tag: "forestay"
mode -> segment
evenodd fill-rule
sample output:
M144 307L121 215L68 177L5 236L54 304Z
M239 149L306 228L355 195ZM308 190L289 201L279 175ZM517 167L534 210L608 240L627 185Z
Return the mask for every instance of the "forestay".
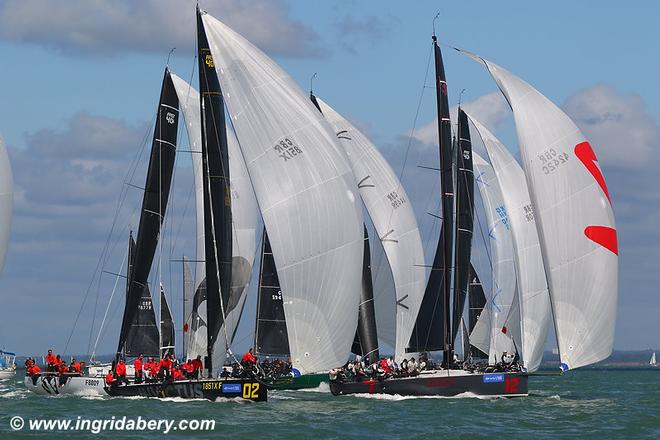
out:
M321 110L334 129L349 158L358 186L359 191L386 254L393 275L395 290L395 297L389 300L396 303L396 331L395 354L397 359L403 358L410 338L424 293L426 276L422 243L415 216L408 197L396 174L378 150L360 131L322 100L317 98Z
M522 320L522 363L530 372L537 370L541 362L551 320L551 312L549 295L534 213L524 172L518 163L504 145L487 129L472 117L468 115L482 138L503 197L504 204L511 227L515 263Z
M246 298L246 293L252 271L256 249L256 232L258 220L258 209L252 188L234 131L227 126L227 141L229 153L229 162L232 203L232 273L230 298L237 298L237 304L224 304L225 310L230 310L224 321L230 344L236 331ZM195 181L197 234L197 257L195 283L197 296L205 287L203 282L205 273L204 256L203 183L201 154L196 153L201 141L199 95L198 91L176 75L172 76L186 123L193 160L193 172ZM190 335L188 355L192 358L206 353L206 326L197 327L197 334ZM218 349L214 351L213 365L219 368L223 363L226 355L225 340L222 335L216 342ZM203 301L196 309L201 321L205 321L206 315L205 305ZM221 335L226 329L220 328Z
M512 353L521 347L520 341L514 341L511 336L520 334L519 329L510 329L505 325L517 292L516 274L512 239L511 226L503 199L493 168L477 153L473 151L473 160L476 183L482 198L487 220L487 235L489 243L492 272L491 292L489 296L488 313L482 313L480 319L490 323L489 361L493 363L498 362L504 351ZM476 328L480 332L484 332L479 323ZM483 337L475 337L473 343L479 341ZM520 319L513 323L520 328ZM484 347L477 345L482 351Z
M553 308L562 368L566 370L598 362L611 354L613 343L616 314L618 271L618 246L612 205L606 184L593 149L582 133L564 112L529 84L496 64L472 55L486 66L510 104L514 115L523 164L534 209Z
M328 123L289 76L260 50L216 19L205 14L202 18L210 45L212 59L223 89L225 101L238 137L271 243L282 291L293 366L304 372L314 372L330 369L346 362L355 333L361 284L363 221L356 182L345 154Z

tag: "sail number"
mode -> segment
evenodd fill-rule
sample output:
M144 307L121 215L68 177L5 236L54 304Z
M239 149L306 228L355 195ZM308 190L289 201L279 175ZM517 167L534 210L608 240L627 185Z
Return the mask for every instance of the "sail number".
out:
M282 301L282 293L280 289L279 291L278 289L277 294L273 294L271 295L271 299L274 301Z
M526 221L530 222L534 220L534 215L533 208L531 204L528 204L523 206L523 211Z
M559 153L553 148L549 148L551 149L546 150L541 154L537 156L541 163L542 167L542 171L547 175L557 170L563 164L567 163L569 157L567 153Z
M258 391L260 387L260 383L243 383L242 397L248 399L257 399L258 397Z
M143 311L152 309L152 304L150 300L144 300L140 302L138 306L138 310Z
M387 194L387 198L393 208L395 209L405 204L406 201L404 197L399 195L396 191L391 191L391 192Z
M273 148L279 157L285 162L292 159L296 156L303 153L302 149L297 145L289 138L284 138L277 143Z

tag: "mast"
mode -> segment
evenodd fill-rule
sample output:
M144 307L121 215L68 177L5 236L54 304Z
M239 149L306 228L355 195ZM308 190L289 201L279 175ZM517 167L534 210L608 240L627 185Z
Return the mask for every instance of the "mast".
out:
M151 296L148 288L147 281L152 265L168 200L173 172L176 149L179 111L179 103L167 66L163 79L144 193L135 250L131 255L132 261L127 278L127 296L118 345L117 356L124 352L128 353L125 347L129 329L146 305L147 298L151 307Z
M224 306L228 301L230 294L232 267L232 227L230 183L227 138L222 92L202 21L202 13L197 6L198 54L202 137L201 148L202 153L204 184L204 211L207 317L208 330L207 337L207 351L208 355L206 365L210 377L212 372L212 360L214 348L225 317Z
M474 183L471 140L467 116L459 106L458 113L458 140L455 154L457 169L456 192L456 213L455 236L456 241L454 265L454 298L453 305L451 342L455 341L463 313L470 277L470 261L473 230L473 213Z

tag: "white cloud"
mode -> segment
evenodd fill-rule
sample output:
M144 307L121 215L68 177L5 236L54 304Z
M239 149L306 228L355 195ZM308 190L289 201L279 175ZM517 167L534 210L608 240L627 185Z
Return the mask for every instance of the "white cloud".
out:
M193 1L175 0L105 0L82 1L76 0L0 0L0 38L11 41L25 42L54 48L69 53L114 54L129 51L156 51L165 54L172 47L192 51L195 46L196 30L195 5ZM263 50L272 54L299 57L315 56L321 53L316 46L319 36L310 28L289 16L286 4L281 0L208 0L201 3L203 7L242 34Z
M568 98L564 106L565 111L569 114L591 142L599 157L599 162L625 168L636 168L648 163L653 158L657 158L660 145L660 127L646 111L642 98L637 95L623 95L610 86L600 85L585 89Z
M510 111L508 104L499 91L496 91L482 96L473 101L466 102L462 103L462 108L473 116L489 129L495 131L506 118ZM433 121L415 130L413 134L414 138L426 145L437 145L438 141L437 116ZM452 121L457 121L457 107L452 107L450 110Z

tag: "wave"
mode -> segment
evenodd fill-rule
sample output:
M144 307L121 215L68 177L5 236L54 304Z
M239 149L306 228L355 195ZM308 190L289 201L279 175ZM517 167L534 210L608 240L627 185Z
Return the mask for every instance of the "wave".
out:
M399 401L425 399L464 399L493 400L499 398L495 396L486 396L480 395L470 392L465 392L452 396L406 396L395 394L390 394L376 393L372 394L366 393L361 393L351 394L347 396L369 399L388 401Z
M330 388L328 383L326 382L321 382L318 387L312 388L305 388L297 390L286 390L289 391L298 392L319 393L330 393Z

